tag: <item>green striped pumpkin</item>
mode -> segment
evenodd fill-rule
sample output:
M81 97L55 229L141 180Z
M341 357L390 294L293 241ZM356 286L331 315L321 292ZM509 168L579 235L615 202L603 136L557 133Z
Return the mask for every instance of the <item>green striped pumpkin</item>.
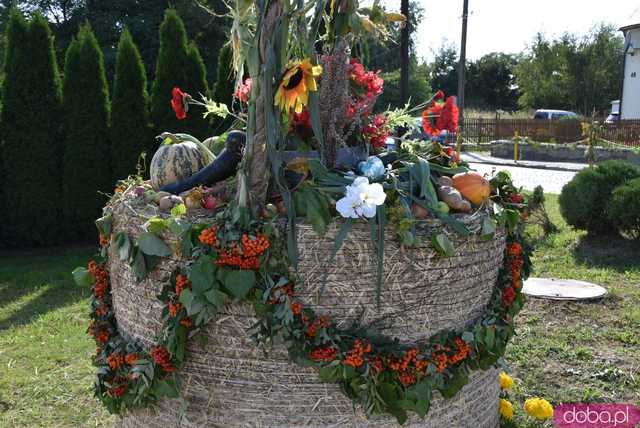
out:
M156 191L164 185L171 184L189 177L203 168L208 165L209 160L206 153L196 144L190 141L184 141L184 142L168 144L161 144L152 159L150 167L151 184Z

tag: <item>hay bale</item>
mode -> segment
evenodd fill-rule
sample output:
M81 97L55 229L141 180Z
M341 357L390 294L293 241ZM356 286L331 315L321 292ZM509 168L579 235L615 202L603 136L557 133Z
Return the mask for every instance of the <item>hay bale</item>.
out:
M433 230L443 231L438 221L423 221L418 228L424 243L410 250L401 250L390 233L385 243L384 281L381 309L375 305L377 258L367 225L355 225L332 264L328 264L338 225L332 225L325 237L319 237L308 225L300 224L297 231L300 254L299 279L296 283L296 294L301 302L321 314L329 314L338 327L357 319L407 343L423 340L443 329L461 329L476 322L482 315L490 298L502 261L505 238L504 231L499 231L493 240L483 241L476 235L467 238L446 230L456 249L455 257L445 258L435 253L428 240ZM185 366L181 371L183 397L190 403L185 414L180 416L180 401L163 399L156 408L125 414L118 422L121 427L213 426L226 427L323 427L336 426L383 427L396 426L395 419L387 416L369 420L340 391L338 386L321 382L314 369L300 367L290 362L285 349L275 346L266 354L251 341L246 331L256 321L249 305L230 305L201 332L209 338L204 348L194 341L189 341ZM178 255L165 259L142 283L137 283L129 266L118 259L115 248L111 248L108 266L111 277L113 305L121 334L150 345L161 326L162 303L155 298L177 264L189 262ZM424 421L413 415L405 427L497 427L499 422L497 370L472 372L469 383L452 399L444 400L435 391L430 412ZM136 237L150 213L116 203L112 207L114 234L124 230ZM472 230L478 231L485 213L460 218ZM328 269L326 287L322 297L320 291L324 270Z

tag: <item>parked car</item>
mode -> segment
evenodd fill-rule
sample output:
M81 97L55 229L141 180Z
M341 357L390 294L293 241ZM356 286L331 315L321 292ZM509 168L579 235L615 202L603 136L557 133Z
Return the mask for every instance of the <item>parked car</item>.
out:
M619 121L620 120L620 116L619 113L612 113L608 115L605 121L606 124L612 124Z
M533 119L547 120L570 119L578 118L578 115L575 113L570 111L547 109L540 109L535 112Z

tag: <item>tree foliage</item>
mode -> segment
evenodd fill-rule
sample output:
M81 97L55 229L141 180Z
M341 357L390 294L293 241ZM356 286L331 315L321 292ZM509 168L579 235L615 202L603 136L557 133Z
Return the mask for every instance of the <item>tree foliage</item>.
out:
M65 117L66 149L64 155L64 188L66 219L69 226L69 238L88 239L95 236L94 219L99 216L106 198L98 193L110 191L113 184L111 178L109 136L108 126L109 116L108 90L105 76L102 53L90 26L84 26L79 30L78 38L71 43L66 55L63 97Z
M444 44L444 42L436 54L433 61L429 66L428 70L429 74L429 80L434 90L441 90L447 95L457 95L457 77L458 55L455 47L451 44Z
M499 109L510 111L516 110L519 93L515 81L515 68L517 64L517 56L501 53L491 53L481 57L476 61L469 62L467 66L467 74L466 101L468 106L494 110Z
M46 20L42 15L36 14L29 25L19 13L14 11L10 18L7 31L7 47L3 88L3 107L0 119L0 129L3 164L0 169L4 172L0 232L0 242L10 246L30 246L51 244L60 241L60 211L62 207L60 163L62 148L60 129L61 97L59 72L53 49L53 38Z
M155 131L159 133L165 131L193 133L197 138L204 139L207 135L208 125L200 112L191 112L186 120L177 120L170 104L172 88L176 86L190 94L195 98L199 98L200 93L207 94L206 82L201 78L202 64L197 49L194 45L188 46L186 32L182 21L175 10L170 9L166 12L164 20L160 28L160 48L156 68L156 76L153 84L151 102L151 115Z
M528 108L555 108L573 110L588 115L594 110L604 113L609 107L610 101L619 97L622 79L622 38L613 26L601 25L582 38L567 33L557 40L549 40L539 33L536 37L528 53L516 68L517 83L521 91L520 106Z
M124 29L118 45L116 69L111 107L111 133L113 172L115 180L122 179L135 172L138 158L141 152L153 153L154 144L149 123L147 84L145 70L139 53L128 30Z

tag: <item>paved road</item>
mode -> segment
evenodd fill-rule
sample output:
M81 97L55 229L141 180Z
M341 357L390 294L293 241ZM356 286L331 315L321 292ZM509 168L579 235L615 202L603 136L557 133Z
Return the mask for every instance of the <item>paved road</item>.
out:
M471 167L481 173L487 173L491 175L492 171L506 170L510 172L516 186L521 186L528 190L533 190L537 185L541 185L546 193L551 193L560 194L563 185L570 181L576 173L576 171L562 171L542 169L495 165L475 163L470 163Z

